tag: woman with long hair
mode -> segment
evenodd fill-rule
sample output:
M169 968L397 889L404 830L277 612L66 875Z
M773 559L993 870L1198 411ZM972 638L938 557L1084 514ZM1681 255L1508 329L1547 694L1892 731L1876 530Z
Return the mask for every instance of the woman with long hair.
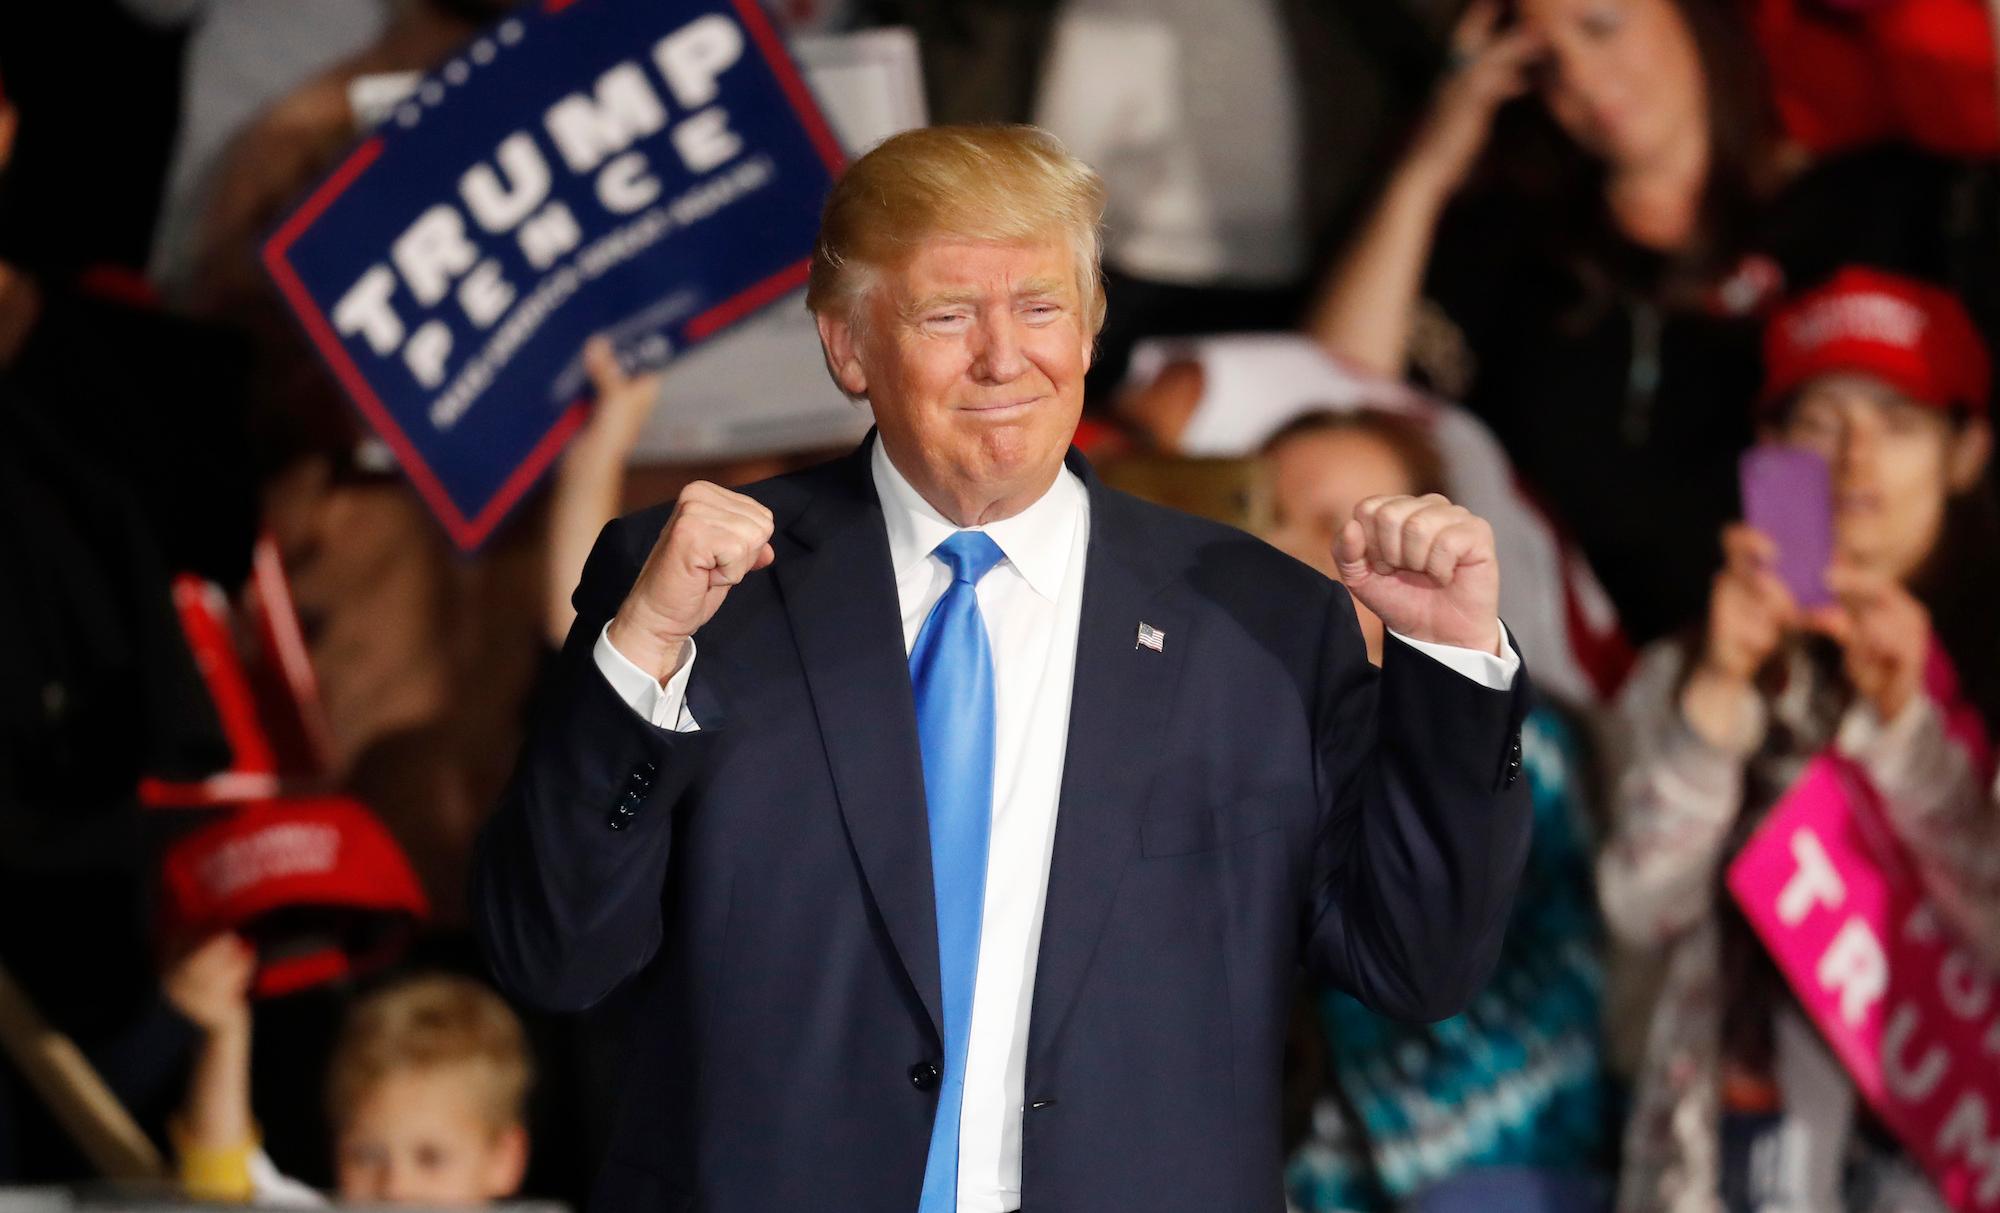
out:
M1658 642L1645 653L1619 708L1612 831L1597 868L1601 904L1615 937L1664 960L1663 986L1647 1034L1625 1146L1620 1209L1632 1211L1697 1209L1942 1210L1938 1196L1899 1144L1869 1114L1725 885L1730 863L1814 759L1828 755L1870 786L1929 898L1966 948L2000 963L2000 807L1992 802L1989 730L2000 712L2000 631L1992 626L2000 573L1993 499L1984 474L1991 444L1988 354L1963 310L1949 293L1895 275L1849 269L1783 307L1770 323L1759 429L1767 440L1819 453L1830 467L1833 559L1823 578L1831 605L1803 607L1817 588L1779 574L1780 542L1742 523L1724 530L1725 567L1709 584L1706 622L1694 636ZM1802 516L1792 543L1804 549L1809 518Z
M1751 437L1740 405L1756 389L1758 320L1770 301L1854 260L1935 276L1974 272L1968 233L1949 205L1958 168L1908 150L1876 149L1813 164L1782 136L1749 32L1728 0L1474 0L1454 33L1452 58L1427 115L1322 292L1308 328L1333 355L1384 376L1411 373L1480 414L1495 430L1524 474L1574 532L1638 641L1661 636L1696 616L1714 552L1706 539L1734 513L1734 455Z

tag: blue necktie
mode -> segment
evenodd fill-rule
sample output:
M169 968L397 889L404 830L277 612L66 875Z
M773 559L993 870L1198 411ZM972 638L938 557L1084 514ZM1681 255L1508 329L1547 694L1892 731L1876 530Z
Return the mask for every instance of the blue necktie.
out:
M944 1040L943 1074L918 1213L953 1213L956 1207L960 1120L974 988L979 953L992 800L995 734L994 677L990 643L976 597L976 582L1004 557L998 546L984 533L960 530L933 550L951 571L953 581L924 622L909 657L928 814L939 947Z

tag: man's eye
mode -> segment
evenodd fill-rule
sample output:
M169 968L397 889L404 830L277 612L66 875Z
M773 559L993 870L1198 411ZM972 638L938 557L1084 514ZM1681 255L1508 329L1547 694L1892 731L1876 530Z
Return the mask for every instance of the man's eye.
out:
M924 324L931 327L957 327L969 322L969 316L961 312L946 312L944 313L935 313L925 318Z
M1616 33L1625 25L1625 15L1623 11L1611 8L1597 8L1587 12L1583 17L1580 24L1585 33L1596 38L1604 38Z

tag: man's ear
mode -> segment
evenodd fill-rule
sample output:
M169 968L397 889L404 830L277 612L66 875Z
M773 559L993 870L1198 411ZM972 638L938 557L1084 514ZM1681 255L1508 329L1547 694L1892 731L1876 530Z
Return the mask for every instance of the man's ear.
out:
M1985 473L1992 446L1992 429L1989 421L1982 418L1969 421L1954 435L1947 453L1946 474L1952 494L1964 493L1974 487Z
M523 1126L516 1124L501 1130L492 1143L486 1164L483 1186L490 1200L502 1200L517 1194L525 1175L530 1154L528 1133Z
M815 316L826 364L837 385L849 396L857 400L867 395L867 379L860 357L859 345L852 325L846 318L823 312Z

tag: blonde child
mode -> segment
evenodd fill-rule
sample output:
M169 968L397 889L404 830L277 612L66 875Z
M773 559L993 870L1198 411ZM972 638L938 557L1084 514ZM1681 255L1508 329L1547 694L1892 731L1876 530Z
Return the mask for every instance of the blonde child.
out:
M402 980L364 997L350 1011L330 1061L327 1096L339 1200L437 1205L477 1205L514 1195L525 1171L529 1149L524 1117L532 1070L521 1025L507 1005L485 986L467 978L438 975ZM174 1133L184 1184L196 1199L283 1204L322 1204L320 1195L280 1174L259 1145L250 1106L250 1018L247 993L255 958L240 939L225 935L203 945L194 958L215 996L196 1001L194 1015L206 1038L191 1081L189 1101Z

